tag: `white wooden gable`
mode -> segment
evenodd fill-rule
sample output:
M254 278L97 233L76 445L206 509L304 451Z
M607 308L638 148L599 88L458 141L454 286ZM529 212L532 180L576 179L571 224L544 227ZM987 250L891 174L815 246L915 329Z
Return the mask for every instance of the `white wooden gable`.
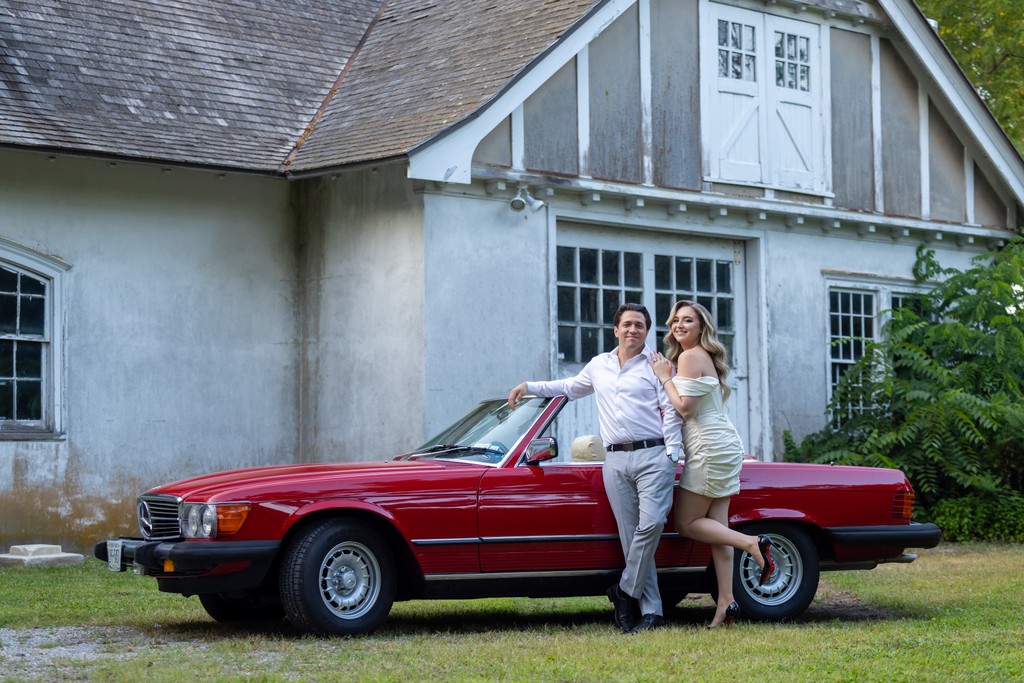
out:
M875 3L826 0L795 2L752 3L741 0L698 0L703 43L720 31L720 21L738 25L740 40L735 47L726 36L727 60L737 59L740 78L724 78L703 45L701 54L702 172L706 180L796 191L828 198L830 191L830 155L831 117L828 80L829 25L845 22L854 29L866 21L883 29L932 98L941 102L944 115L990 177L1011 214L1024 200L1024 163L920 11L909 0L879 0ZM473 154L482 141L500 125L510 126L512 171L523 171L523 104L561 70L574 62L577 74L587 73L589 45L627 11L639 13L639 94L642 117L642 186L654 186L652 155L657 153L652 139L651 10L652 0L610 0L596 8L512 80L491 101L466 118L409 151L409 177L416 179L468 184L473 178ZM579 178L586 179L590 139L588 124L588 79L577 77ZM745 47L765 57L758 62L759 78L743 78ZM818 16L817 21L802 21L799 9ZM965 161L965 172L969 177L974 165ZM745 25L755 29L744 36ZM927 176L926 158L921 171Z

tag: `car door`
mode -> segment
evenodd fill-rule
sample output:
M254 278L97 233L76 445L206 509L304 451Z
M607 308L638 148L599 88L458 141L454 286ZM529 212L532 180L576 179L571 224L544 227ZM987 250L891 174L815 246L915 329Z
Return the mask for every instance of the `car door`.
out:
M481 571L497 572L605 570L621 568L624 562L616 525L603 485L601 463L548 462L542 465L519 465L491 470L481 478L478 516L479 522ZM677 535L669 522L657 555L658 567L686 566L692 542Z

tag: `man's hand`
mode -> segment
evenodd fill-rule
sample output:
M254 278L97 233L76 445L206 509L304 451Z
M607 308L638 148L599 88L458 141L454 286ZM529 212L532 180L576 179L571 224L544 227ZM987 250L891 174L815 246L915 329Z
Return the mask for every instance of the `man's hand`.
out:
M512 389L508 398L508 405L512 408L514 408L516 403L526 394L527 386L525 382Z

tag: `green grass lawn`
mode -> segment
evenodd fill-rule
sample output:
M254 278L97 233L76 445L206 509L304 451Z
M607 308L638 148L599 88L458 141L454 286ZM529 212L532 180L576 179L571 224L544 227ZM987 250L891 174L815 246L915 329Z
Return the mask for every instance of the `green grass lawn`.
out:
M95 559L77 567L48 569L0 568L0 680L181 681L197 680L420 681L736 681L1024 681L1024 546L947 544L925 552L911 565L885 565L871 571L827 573L812 607L800 619L785 624L737 623L728 629L704 630L713 610L707 597L692 596L670 612L668 628L636 636L622 635L611 623L611 605L603 598L535 600L507 599L398 603L382 629L367 638L323 639L301 636L285 624L248 629L218 625L207 617L196 599L158 593L152 579L109 572ZM38 661L1 644L34 638ZM87 645L85 653L63 651L69 639Z

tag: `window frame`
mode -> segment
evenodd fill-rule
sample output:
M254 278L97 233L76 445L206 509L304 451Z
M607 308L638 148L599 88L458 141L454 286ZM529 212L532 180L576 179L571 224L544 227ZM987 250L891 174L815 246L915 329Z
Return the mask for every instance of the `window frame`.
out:
M558 361L563 363L583 365L593 356L613 349L618 345L612 333L612 322L609 318L624 300L642 304L644 291L643 267L644 259L643 253L620 248L585 246L578 244L556 244L556 349ZM594 281L585 281L581 274L581 251L596 252ZM585 319L580 293L584 291L594 292L594 306L593 319ZM563 333L572 328L574 357L568 359L562 349ZM563 250L571 250L573 255L572 274L568 277L564 276L562 265ZM639 283L630 280L627 276L627 257L638 256L636 271ZM607 264L608 254L616 254L616 282L609 281ZM567 311L563 310L563 293L573 292L572 319L565 317ZM588 349L584 341L584 330L591 330L594 338L594 349ZM606 296L611 293L618 293L618 303L612 309L606 305Z
M64 276L70 266L56 257L50 256L0 237L0 266L45 282L44 329L42 339L25 341L38 341L42 344L41 364L41 420L10 420L0 421L0 440L43 440L62 437L64 427L64 395L65 375L64 352ZM19 335L2 335L3 339L20 340Z
M701 103L702 120L722 123L720 99L730 93L751 98L747 108L754 113L743 114L732 123L742 124L736 129L726 129L711 125L702 126L702 146L704 150L704 182L759 187L769 193L775 190L831 198L832 170L829 163L830 103L829 24L810 16L791 17L709 0L701 0ZM753 26L755 30L755 80L724 78L731 85L723 91L719 71L719 20ZM800 25L808 27L811 53L809 89L805 91L776 86L774 35L779 30L785 35ZM776 110L799 102L809 108L812 128L805 141L807 149L801 151L781 147L776 132L778 114ZM749 160L726 158L723 148L738 145L750 126L757 126L757 164ZM810 172L784 167L783 160L801 157L806 153L809 158ZM744 117L757 122L742 123Z
M832 338L831 329L831 296L834 291L861 293L870 293L874 298L873 323L872 338L863 337L867 341L877 341L881 339L882 330L890 315L894 298L925 293L930 289L909 280L905 280L867 276L840 276L826 274L824 292L825 311L823 328L825 352L825 376L827 395L826 405L831 402L835 387L832 380L834 360L831 351ZM854 358L851 363L843 363L849 365L857 362L858 358Z
M574 374L583 368L592 357L581 351L581 336L578 329L575 338L575 347L579 355L574 359L565 358L560 348L561 328L571 326L596 329L599 336L598 354L616 348L617 343L612 334L611 321L585 322L580 320L578 303L574 302L575 322L559 318L559 289L572 284L559 273L558 254L562 248L596 250L602 254L609 252L639 254L642 280L639 287L625 284L619 290L638 294L636 302L645 305L653 318L646 344L653 350L662 351L662 337L666 331L663 318L668 313L659 310L658 300L671 292L671 299L690 298L709 306L717 321L719 301L728 301L732 325L720 331L730 351L731 378L746 378L746 331L737 321L746 310L745 274L741 256L741 241L713 236L709 240L680 236L670 248L654 234L613 237L577 224L561 225L555 247L552 313L554 362L552 370L559 376ZM679 258L710 262L712 271L713 291L698 291L696 280L692 284L694 289L688 292L679 287L673 275L670 289L659 286L656 276L656 262L657 258L670 258L674 264ZM729 292L718 291L718 266L729 265ZM586 288L596 288L600 293L617 286L606 287L600 276L598 282L586 284ZM574 273L577 277L576 287L580 289L578 264ZM602 307L599 294L599 315ZM621 281L625 283L624 272Z

